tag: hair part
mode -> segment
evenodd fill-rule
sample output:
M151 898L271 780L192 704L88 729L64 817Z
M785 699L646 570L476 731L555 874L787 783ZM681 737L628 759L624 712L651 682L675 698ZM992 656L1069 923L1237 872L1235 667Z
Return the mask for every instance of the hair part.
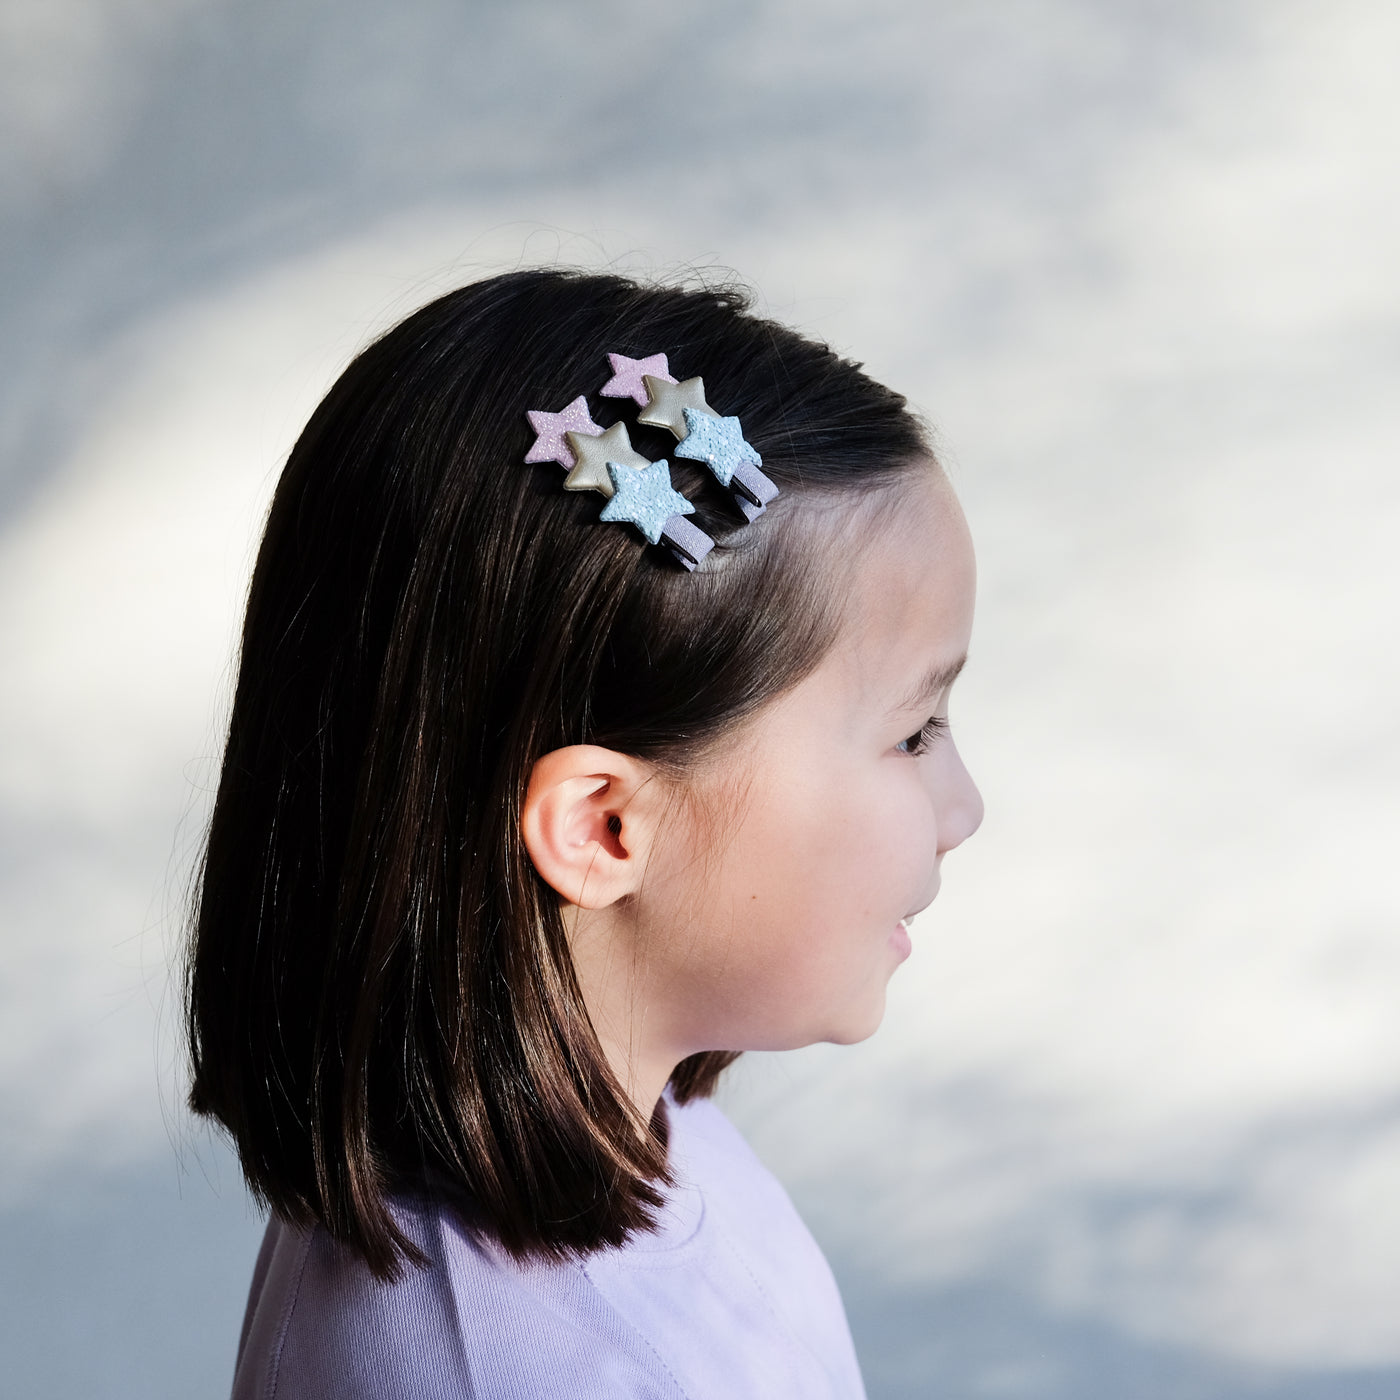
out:
M834 640L839 603L829 503L850 509L931 455L904 400L825 347L753 314L736 288L643 286L618 276L535 269L487 279L432 301L359 354L324 398L293 449L274 495L250 590L234 704L193 919L186 980L192 1107L229 1130L253 1194L290 1222L323 1226L385 1279L420 1256L394 1223L388 1198L433 1178L469 1194L474 1219L518 1259L582 1255L651 1227L668 1183L664 1104L644 1134L599 1045L575 977L558 897L533 868L521 838L521 806L533 762L566 744L597 743L652 762L681 785L690 766L817 665ZM748 528L706 472L676 458L673 477L718 545L699 570L688 575L624 529L598 523L594 496L562 491L557 466L525 466L527 408L560 406L602 380L606 350L638 357L664 349L679 376L703 375L709 399L738 417L782 495ZM719 1047L681 1062L669 1084L678 1103L709 1094L734 1054ZM667 457L669 437L628 423L640 452ZM606 428L625 406L596 399L595 417Z

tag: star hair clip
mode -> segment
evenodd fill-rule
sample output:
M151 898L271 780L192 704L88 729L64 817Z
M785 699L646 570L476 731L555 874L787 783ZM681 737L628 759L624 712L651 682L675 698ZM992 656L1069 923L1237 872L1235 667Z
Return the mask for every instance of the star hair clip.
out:
M585 395L579 396L558 413L530 410L526 414L537 439L525 457L527 463L554 461L567 469L564 489L576 491L595 490L607 499L600 520L632 523L649 543L664 545L682 566L691 571L714 547L714 539L684 518L695 511L694 505L671 485L669 464L664 460L651 462L633 449L625 425L619 422L604 430L592 420Z
M566 468L565 490L595 490L607 499L599 520L632 523L649 543L663 545L684 568L692 571L715 546L712 538L685 518L696 510L692 503L672 486L668 461L650 461L633 449L625 425L619 422L604 430L592 420L586 397L582 394L557 413L527 410L527 418L537 438L524 458L526 463L553 461ZM747 521L755 519L779 490L758 468L762 460L742 436L737 418L720 418L704 401L703 382L697 378L678 384L670 375L664 353L637 360L609 353L613 376L600 392L603 396L634 399L644 407L638 422L668 428L678 439L676 455L702 462L732 493Z
M666 354L656 354L639 359L609 352L613 376L599 391L603 397L632 398L643 408L637 419L640 424L665 428L678 439L674 455L702 463L729 492L748 523L756 519L780 490L761 470L762 458L744 438L738 417L720 415L706 402L703 379L698 376L678 382L670 373Z

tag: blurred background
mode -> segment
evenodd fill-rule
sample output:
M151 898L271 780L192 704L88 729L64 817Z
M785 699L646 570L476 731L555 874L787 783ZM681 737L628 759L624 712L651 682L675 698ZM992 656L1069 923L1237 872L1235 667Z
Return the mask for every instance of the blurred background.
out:
M332 378L365 339L441 290L503 267L560 261L657 274L736 271L758 289L761 308L855 355L932 417L979 543L979 630L953 718L989 811L980 836L953 857L873 1041L740 1062L724 1101L796 1198L837 1269L873 1397L1350 1400L1400 1396L1400 668L1397 664L1400 393L1400 9L1382 0L718 0L682 7L627 0L0 0L0 298L0 1341L8 1395L224 1396L260 1225L226 1150L185 1116L173 967L186 887L217 764L238 616L262 513L290 442Z

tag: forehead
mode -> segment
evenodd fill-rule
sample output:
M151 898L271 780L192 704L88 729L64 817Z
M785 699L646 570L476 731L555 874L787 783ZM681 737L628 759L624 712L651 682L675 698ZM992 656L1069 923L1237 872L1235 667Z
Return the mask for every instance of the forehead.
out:
M874 699L889 707L897 704L928 670L954 665L966 652L970 636L975 588L975 562L966 523L952 488L941 472L933 467L904 481L862 527L854 542L840 635L823 668L839 679L853 700L864 705Z

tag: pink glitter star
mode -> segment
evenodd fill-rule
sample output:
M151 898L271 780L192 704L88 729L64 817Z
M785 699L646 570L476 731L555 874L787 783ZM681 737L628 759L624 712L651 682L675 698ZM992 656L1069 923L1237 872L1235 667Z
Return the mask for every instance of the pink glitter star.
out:
M648 392L643 382L643 376L648 375L672 383L676 382L668 370L667 356L663 353L656 354L640 359L633 359L624 355L608 352L608 358L614 372L612 377L599 392L602 396L618 398L631 397L640 405L645 406L649 400Z
M572 471L576 461L575 454L564 439L564 434L570 431L595 436L603 431L591 418L585 396L581 395L557 413L534 410L527 410L527 417L537 437L525 458L526 463L553 461Z

